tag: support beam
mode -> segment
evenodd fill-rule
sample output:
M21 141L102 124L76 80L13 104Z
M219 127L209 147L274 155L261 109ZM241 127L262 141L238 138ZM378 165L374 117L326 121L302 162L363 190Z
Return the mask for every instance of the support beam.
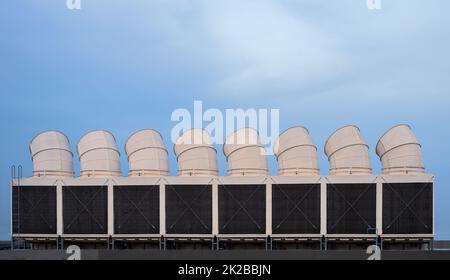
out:
M267 236L271 236L272 234L272 184L271 182L267 182L266 185L266 234Z
M108 183L107 189L107 193L108 217L108 235L111 236L114 234L114 185L112 180L109 180Z
M377 234L381 236L383 229L383 223L382 225L383 215L382 209L383 201L383 185L381 177L377 177L376 190L376 224Z
M219 233L219 207L218 188L218 184L216 180L212 185L212 234L216 237Z
M57 235L60 236L63 234L63 206L62 199L63 201L62 194L62 190L63 184L61 180L58 180L56 188L56 210L57 230Z
M166 185L161 179L161 182L159 186L160 196L159 195L160 201L159 200L160 208L159 214L160 225L160 235L163 236L166 234L166 202L165 195Z
M320 234L325 235L327 234L327 185L325 182L321 182L320 188L320 208L321 224Z

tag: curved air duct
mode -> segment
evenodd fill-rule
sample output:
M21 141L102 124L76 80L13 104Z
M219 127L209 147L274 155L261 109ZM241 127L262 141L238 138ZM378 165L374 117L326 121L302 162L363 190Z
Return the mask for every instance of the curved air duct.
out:
M217 152L213 145L209 135L204 129L190 129L183 134L176 142L174 145L174 151L177 158L179 168L178 169L178 176L217 176L218 174Z
M120 156L114 136L109 132L102 130L98 130L87 133L78 141L77 149L80 160L80 177L93 177L98 178L119 176L121 175L120 168Z
M274 152L278 161L278 170L280 176L313 176L320 175L320 171L318 166L317 153L317 147L314 145L307 129L300 126L289 128L289 129L280 134L279 138L275 141Z
M391 175L423 174L425 170L424 167L421 154L421 147L410 127L410 126L402 124L394 127L387 131L380 139L376 148L377 155L379 156L382 163L382 174Z
M325 143L325 152L328 157L330 165L330 175L371 175L371 169L369 153L369 148L362 136L358 127L354 126L345 126L334 132Z
M238 130L230 135L226 140L223 147L223 150L228 162L228 176L266 176L268 173L266 154L264 148L260 143L257 131L250 128L244 128Z
M163 139L160 133L151 129L145 129L134 133L128 139L125 145L125 150L128 156L129 168L129 177L150 176L169 176L168 152L164 144Z
M33 164L33 177L74 177L73 162L73 157L68 138L63 133L56 131L47 131L39 134L33 138L29 146Z

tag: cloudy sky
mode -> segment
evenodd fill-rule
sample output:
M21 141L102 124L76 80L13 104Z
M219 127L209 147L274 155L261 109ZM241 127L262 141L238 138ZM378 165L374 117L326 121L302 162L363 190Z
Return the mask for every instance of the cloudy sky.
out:
M136 130L149 127L161 131L170 147L171 113L178 108L192 109L194 100L202 100L205 108L224 110L228 108L280 108L280 126L282 130L294 125L307 126L318 148L322 174L327 174L328 164L323 152L323 143L332 131L345 124L358 124L371 148L372 161L375 173L380 173L380 164L374 152L376 141L388 128L399 123L410 123L422 144L427 171L436 175L436 220L437 238L450 239L450 173L450 109L450 54L450 2L446 0L382 0L382 10L368 10L365 0L238 0L81 0L82 10L67 10L65 0L16 0L0 2L0 128L2 132L0 150L0 239L8 239L10 230L9 166L22 163L26 177L32 173L28 145L33 136L43 130L56 129L66 132L74 149L77 141L87 131L100 128L109 130L115 134L122 152L122 173L127 174L127 164L123 149L125 139ZM218 146L221 174L225 174L226 162ZM271 156L269 160L271 174L276 174L276 162ZM176 174L176 161L171 153L171 173Z

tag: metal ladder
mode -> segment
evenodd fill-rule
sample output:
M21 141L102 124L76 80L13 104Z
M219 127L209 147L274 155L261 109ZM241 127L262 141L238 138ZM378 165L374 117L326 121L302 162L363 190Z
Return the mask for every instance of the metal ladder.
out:
M12 214L12 219L17 221L17 232L18 238L11 237L11 250L20 249L26 249L26 245L24 240L20 238L21 227L20 212L20 188L22 177L22 165L17 166L13 165L11 167L11 198L13 198L14 187L17 187L17 199L16 203L17 207L16 215ZM14 228L11 228L11 233L14 233ZM12 205L11 206L12 208L14 204L14 201L11 201ZM14 227L14 221L11 226ZM17 168L17 173L15 172Z

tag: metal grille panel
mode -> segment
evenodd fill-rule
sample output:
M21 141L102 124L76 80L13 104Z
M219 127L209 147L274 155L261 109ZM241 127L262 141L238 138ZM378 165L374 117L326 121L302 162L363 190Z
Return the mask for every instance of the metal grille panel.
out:
M385 183L383 186L383 234L433 234L433 183Z
M212 185L166 185L166 230L167 234L212 234Z
M114 214L115 234L159 234L159 186L114 186Z
M12 202L13 228L13 233L42 234L56 234L56 186L13 186Z
M265 185L221 185L219 188L219 233L224 234L264 234L266 230L266 192Z
M282 185L274 184L272 187L272 218L273 234L316 234L320 233L320 184L304 184L300 185L296 184L288 185Z
M361 234L376 233L376 184L327 184L327 234Z
M107 234L107 186L63 186L63 214L64 234Z

